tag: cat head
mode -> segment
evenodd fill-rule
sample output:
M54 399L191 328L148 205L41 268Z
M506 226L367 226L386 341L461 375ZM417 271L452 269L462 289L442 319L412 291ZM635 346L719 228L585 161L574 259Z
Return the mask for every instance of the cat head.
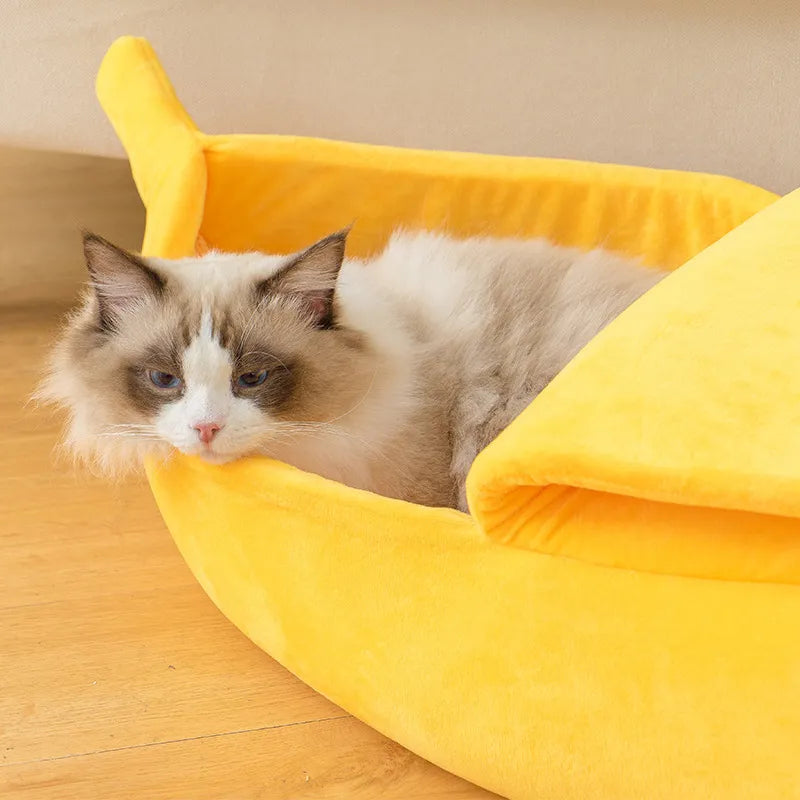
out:
M330 423L352 409L369 388L375 357L364 335L338 323L336 284L345 253L346 231L333 234L294 256L210 253L202 257L174 261L136 256L91 233L83 237L90 282L82 306L69 320L52 358L50 373L38 396L68 410L66 445L77 456L95 462L106 471L124 470L146 453L170 453L172 448L215 462L224 462L255 452L269 452L270 445Z

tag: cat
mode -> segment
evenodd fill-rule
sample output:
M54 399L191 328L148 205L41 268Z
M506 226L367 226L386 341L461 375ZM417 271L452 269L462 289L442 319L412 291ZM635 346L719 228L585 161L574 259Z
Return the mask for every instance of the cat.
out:
M436 233L395 231L382 253L368 260L345 259L347 231L339 231L290 256L211 252L199 258L169 260L134 255L91 233L83 237L90 282L81 306L67 321L39 396L69 411L65 444L75 455L114 473L137 466L145 455L169 456L173 448L216 464L259 453L354 487L420 504L466 509L465 479L474 457L518 415L591 338L665 275L603 250L584 251L557 246L543 239L453 238Z

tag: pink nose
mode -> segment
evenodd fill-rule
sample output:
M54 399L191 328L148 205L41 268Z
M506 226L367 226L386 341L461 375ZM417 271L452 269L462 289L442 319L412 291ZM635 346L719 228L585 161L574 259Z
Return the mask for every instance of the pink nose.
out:
M198 436L201 442L208 444L212 441L222 426L220 424L213 422L207 423L198 423L193 426L198 433Z

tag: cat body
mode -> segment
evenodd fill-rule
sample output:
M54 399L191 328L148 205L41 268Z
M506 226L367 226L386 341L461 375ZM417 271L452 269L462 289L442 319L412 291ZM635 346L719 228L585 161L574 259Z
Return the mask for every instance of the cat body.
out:
M53 367L41 394L69 409L68 447L110 470L130 467L148 453L170 454L172 447L217 462L259 453L355 487L417 503L465 508L464 482L477 453L506 427L594 335L664 275L600 250L584 252L537 240L482 238L458 240L443 235L399 231L378 256L365 261L344 258L345 232L334 234L295 256L209 253L201 258L171 261L133 256L90 234L84 243L92 283L81 310L72 318L54 354Z

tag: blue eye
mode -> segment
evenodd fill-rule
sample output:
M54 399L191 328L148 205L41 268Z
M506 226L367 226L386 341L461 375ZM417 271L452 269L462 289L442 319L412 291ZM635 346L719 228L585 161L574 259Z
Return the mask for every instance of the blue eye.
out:
M265 382L269 374L267 370L262 370L257 372L247 372L238 376L237 383L240 387L247 388L251 388L259 386Z
M181 378L172 374L156 370L148 370L148 376L153 384L160 389L174 389L180 387L182 383Z

